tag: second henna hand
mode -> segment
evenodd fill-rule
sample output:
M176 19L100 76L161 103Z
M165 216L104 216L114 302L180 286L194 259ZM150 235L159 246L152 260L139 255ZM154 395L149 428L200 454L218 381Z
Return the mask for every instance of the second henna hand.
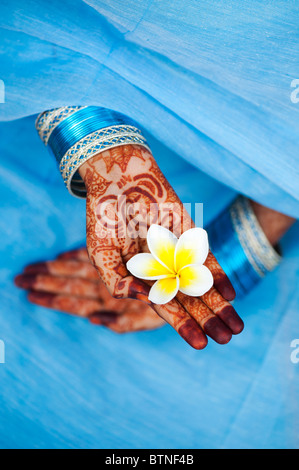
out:
M106 285L111 295L116 298L134 298L148 303L149 282L139 280L130 275L126 268L126 262L135 254L148 251L145 241L147 230L151 223L159 223L179 235L194 226L192 221L178 197L160 170L152 154L143 147L136 145L124 145L100 153L83 164L79 171L85 183L87 191L86 211L87 225L87 247L90 259L99 272L101 278ZM194 348L203 349L207 343L207 335L222 344L229 342L233 334L241 333L244 324L228 301L234 299L234 290L229 280L211 252L204 264L211 270L214 280L214 287L201 298L190 298L182 293L166 305L151 304L152 308L166 321ZM121 224L119 218L126 214ZM165 216L164 208L168 209ZM158 208L157 213L153 208ZM136 214L136 204L138 209Z
M29 290L28 300L33 303L45 307L84 318L95 324L104 326L118 333L124 333L145 330L152 330L160 327L165 323L148 305L129 299L116 299L112 298L106 287L100 279L96 270L90 263L86 249L82 248L63 253L55 260L36 263L26 266L24 272L15 278L15 282L18 287Z

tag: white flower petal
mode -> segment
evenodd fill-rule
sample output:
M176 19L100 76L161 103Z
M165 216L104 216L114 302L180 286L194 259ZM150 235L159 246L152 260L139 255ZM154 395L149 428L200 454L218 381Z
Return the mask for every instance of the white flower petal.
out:
M207 257L209 250L208 238L207 233L204 229L200 228L192 228L183 233L180 237L176 245L175 256L175 268L177 273L183 267L188 265L195 264L202 265L205 261Z
M134 256L128 261L126 265L131 274L138 278L149 280L153 280L160 279L165 277L169 277L172 273L164 266L160 263L149 253L141 253Z
M148 247L153 256L162 264L173 272L174 272L174 262L175 248L178 240L176 236L171 232L167 229L157 224L150 225L147 235L147 241Z
M152 286L150 290L148 299L152 302L159 305L165 304L172 300L176 295L178 291L179 285L179 281L178 277L173 277L157 280L153 286Z
M207 292L213 285L213 277L211 272L206 266L202 265L190 265L182 268L179 274L179 290L185 294L192 296L201 296Z

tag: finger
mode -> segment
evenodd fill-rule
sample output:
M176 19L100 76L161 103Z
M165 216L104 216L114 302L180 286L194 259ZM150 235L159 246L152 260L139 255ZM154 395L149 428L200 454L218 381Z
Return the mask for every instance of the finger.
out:
M204 264L209 268L212 273L214 280L214 285L220 293L226 300L231 301L235 298L236 294L234 289L228 277L223 270L210 250L208 256Z
M75 297L62 294L56 294L45 292L30 291L28 295L28 300L33 303L41 306L53 309L67 313L76 315L82 317L87 317L99 310L103 308L102 303L98 300L79 297Z
M225 344L229 342L232 336L232 331L223 323L221 319L214 315L214 314L199 298L193 297L188 296L179 292L177 295L178 300L185 308L188 312L201 327L205 333L209 336L215 341L220 344Z
M194 348L198 350L204 349L208 342L207 338L205 334L197 322L191 317L180 303L175 298L173 300L163 305L158 305L152 304L152 308L168 323L172 326L187 343Z
M77 249L68 251L61 254L56 258L62 260L62 259L66 260L71 259L75 259L83 261L89 262L89 258L88 253L86 247L84 247Z
M101 310L91 315L89 319L92 323L105 326L118 333L124 333L145 330L150 330L158 328L165 324L164 320L157 315L150 307L140 311L141 303L138 309L125 309L124 313L120 315L112 310ZM133 302L129 300L122 300L121 303ZM139 304L137 301L136 304Z
M28 300L33 303L44 307L86 318L88 318L92 323L105 326L116 332L121 333L160 328L165 322L149 307L140 311L140 304L138 310L134 308L127 309L133 302L129 300L114 301L114 305L117 309L121 303L125 313L121 313L116 309L114 309L112 304L103 305L100 301L78 297L75 298L67 295L61 295L43 292L30 291L28 295Z
M73 296L79 296L97 299L99 298L99 288L97 283L85 279L77 278L57 277L46 274L22 274L15 277L15 284L20 288L51 293L72 295Z
M224 299L213 286L208 292L201 297L204 303L225 323L231 330L233 334L238 334L242 331L244 327L244 323L230 303Z
M117 299L121 299L128 298L141 300L149 304L148 295L150 287L144 282L130 275L124 263L124 258L127 258L138 252L137 242L135 240L123 246L122 250L112 245L108 246L103 245L96 253L92 255L92 261L99 273L100 277L113 297Z
M100 281L99 276L96 270L89 261L87 262L77 260L73 259L68 260L60 259L56 259L58 260L37 263L29 265L23 270L27 274L50 274L54 276L58 276L75 277L87 279L96 281Z

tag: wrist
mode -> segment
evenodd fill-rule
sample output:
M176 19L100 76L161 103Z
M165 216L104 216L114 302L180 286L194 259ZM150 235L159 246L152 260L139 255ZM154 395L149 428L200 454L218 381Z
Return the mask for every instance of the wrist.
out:
M139 145L133 144L128 144L106 150L92 157L81 166L78 171L85 184L88 193L93 192L95 186L98 186L99 180L108 182L112 185L114 194L121 194L123 189L127 183L132 182L135 175L145 173L153 165L154 159L150 151Z
M295 221L295 219L291 217L264 206L254 201L250 201L251 206L260 225L265 235L272 246L275 246L292 225Z
M261 224L257 217L249 200L246 197L240 196L238 198L213 221L207 229L210 239L210 246L218 261L230 279L236 291L238 297L242 297L254 287L266 274L274 269L281 262L281 257L278 252L274 249L269 239L266 235Z
M60 172L67 187L71 194L80 197L86 197L86 188L79 170L84 163L106 150L124 146L125 147L130 144L137 144L148 150L149 148L145 139L141 131L131 119L117 112L104 108L93 106L85 107L67 107L51 110L41 114L36 121L36 127L40 136L44 142L50 149L54 155L59 165ZM86 179L85 172L83 168L82 173Z

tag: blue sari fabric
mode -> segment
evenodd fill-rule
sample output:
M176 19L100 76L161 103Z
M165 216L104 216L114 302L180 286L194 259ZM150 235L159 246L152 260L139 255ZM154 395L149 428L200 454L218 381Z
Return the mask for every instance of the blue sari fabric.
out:
M1 77L5 85L5 103L0 105L0 119L0 123L1 261L0 279L1 287L0 337L5 343L5 364L0 364L0 447L86 448L295 448L299 448L298 367L292 341L299 337L298 248L299 227L297 223L282 240L284 258L280 267L270 274L244 299L235 301L235 307L245 321L245 330L224 347L210 341L205 351L194 351L168 326L152 332L133 333L121 336L83 320L28 304L25 293L14 287L13 278L28 263L52 258L62 251L83 245L85 241L85 204L67 194L54 160L48 154L34 128L35 114L47 109L64 105L93 105L109 107L129 116L142 126L159 165L183 202L204 202L204 225L209 224L240 192L264 204L297 217L299 196L297 150L299 105L291 101L291 82L298 74L295 61L295 37L298 18L294 2L231 2L189 1L185 4L175 1L57 2L16 1L1 3Z
M6 87L5 106L0 106L0 119L8 120L26 116L59 106L72 105L94 105L106 107L123 113L135 120L160 141L184 158L218 180L268 206L297 217L299 213L298 120L299 104L292 101L292 81L298 77L298 11L296 2L277 1L273 2L198 1L160 0L63 1L26 1L26 8L21 0L4 0L0 6L1 77Z

